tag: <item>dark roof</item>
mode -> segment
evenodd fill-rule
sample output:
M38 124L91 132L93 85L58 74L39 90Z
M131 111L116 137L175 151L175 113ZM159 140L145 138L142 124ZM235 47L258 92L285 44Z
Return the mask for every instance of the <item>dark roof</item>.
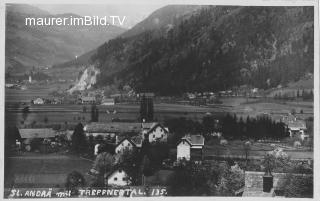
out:
M93 122L86 125L85 126L85 131L89 133L122 133L131 132L140 133L141 131L141 123L137 123L119 122L115 122L101 123Z
M204 146L204 137L201 135L189 135L184 137L180 140L185 140L192 146Z
M147 134L148 134L158 127L159 125L167 134L168 132L167 128L166 128L159 123L155 122L151 122L149 123L142 123L142 127L144 130L148 130Z

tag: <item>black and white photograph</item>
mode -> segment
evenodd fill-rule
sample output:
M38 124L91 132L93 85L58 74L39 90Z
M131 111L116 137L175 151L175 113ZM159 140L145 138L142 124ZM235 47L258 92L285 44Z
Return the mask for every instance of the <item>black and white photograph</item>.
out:
M2 190L2 199L57 198L117 198L154 197L166 199L177 197L222 198L226 197L307 198L312 201L318 197L319 186L315 175L319 175L319 112L319 1L279 1L278 5L259 0L251 4L241 1L212 2L180 1L118 1L88 1L44 2L30 1L1 2L3 41L1 60L3 72L1 76L2 114Z

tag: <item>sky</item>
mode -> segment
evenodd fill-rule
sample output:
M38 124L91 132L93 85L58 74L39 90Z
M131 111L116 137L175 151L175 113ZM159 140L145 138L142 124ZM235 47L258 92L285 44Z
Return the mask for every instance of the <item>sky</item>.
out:
M119 4L103 4L105 5L93 4L88 5L86 4L38 4L32 5L44 10L45 10L53 14L72 13L77 14L83 16L87 15L90 16L97 16L101 17L114 15L124 17L122 16L126 16L126 20L124 25L126 28L130 28L136 24L141 21L149 15L154 11L166 5L167 4L156 3L152 4L125 4L127 5Z

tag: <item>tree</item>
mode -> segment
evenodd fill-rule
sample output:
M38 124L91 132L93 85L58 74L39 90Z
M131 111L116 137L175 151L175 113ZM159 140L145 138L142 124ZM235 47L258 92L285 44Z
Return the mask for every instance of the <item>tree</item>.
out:
M173 196L201 196L205 195L207 196L214 195L216 190L216 186L218 181L218 176L216 170L210 166L209 167L202 165L189 161L182 161L178 167L175 170L169 182L168 191L168 195Z
M143 94L140 100L140 117L141 121L144 120L147 122L149 122L153 120L154 114L154 108L153 101L152 97L147 97L144 95Z
M217 188L217 194L220 196L235 196L235 192L237 191L245 185L245 177L244 170L242 170L236 163L235 165L231 167L226 163L222 163L220 166L219 171L219 180Z
M75 153L81 154L85 152L87 148L87 143L85 134L83 128L83 126L80 122L75 128L75 129L72 136L72 148Z
M79 195L78 188L86 186L85 185L85 180L82 174L76 171L71 171L73 172L69 173L66 179L66 183L65 184L66 190L70 190L71 191L71 195Z
M91 122L98 122L99 120L99 111L96 105L94 103L91 107Z
M141 181L141 173L140 168L141 158L138 151L135 149L126 149L121 153L120 158L117 167L122 169L128 174L129 180L132 185L140 185Z
M145 185L145 176L151 176L152 174L152 170L151 166L150 161L147 155L144 155L143 159L141 163L141 168L140 170L142 174L142 185Z
M44 118L44 123L47 124L48 122L48 117L46 115Z
M85 106L83 106L83 113L86 113L87 109L87 107Z
M244 143L243 147L245 155L246 165L248 161L248 157L251 149L251 143L252 142L248 141Z
M22 110L22 114L23 122L25 122L30 112L29 107L28 105L26 108L25 106Z

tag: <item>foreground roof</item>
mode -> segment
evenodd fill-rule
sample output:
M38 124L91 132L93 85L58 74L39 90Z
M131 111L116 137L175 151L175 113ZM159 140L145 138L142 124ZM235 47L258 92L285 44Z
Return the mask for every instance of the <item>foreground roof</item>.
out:
M23 129L19 129L19 132L21 136L21 138L25 139L30 138L51 138L55 137L56 133L53 129L49 128L27 128Z

